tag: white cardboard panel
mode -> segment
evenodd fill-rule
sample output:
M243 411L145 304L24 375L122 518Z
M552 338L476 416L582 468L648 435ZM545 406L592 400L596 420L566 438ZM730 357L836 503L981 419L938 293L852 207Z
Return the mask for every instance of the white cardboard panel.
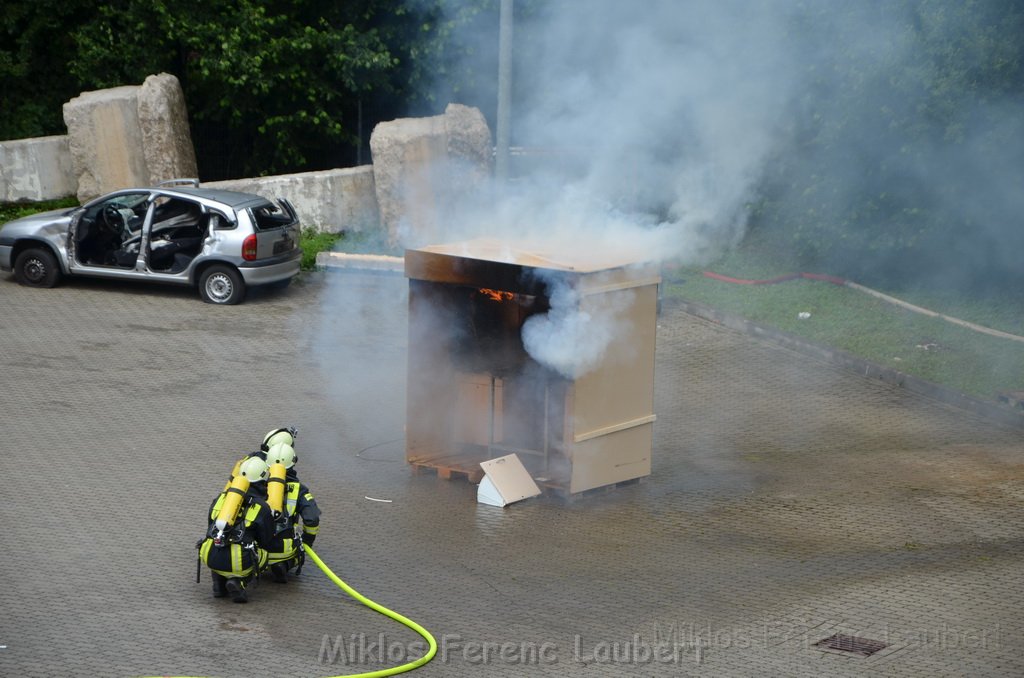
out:
M541 494L540 489L515 453L482 462L480 465L485 474L478 487L478 502L499 507Z

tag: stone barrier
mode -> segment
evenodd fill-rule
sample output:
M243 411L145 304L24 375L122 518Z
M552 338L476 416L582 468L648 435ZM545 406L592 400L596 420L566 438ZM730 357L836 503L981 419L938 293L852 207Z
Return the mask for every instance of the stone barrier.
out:
M65 198L76 194L77 182L73 171L67 136L42 137L0 142L0 202L33 202Z
M189 132L183 96L178 79L168 73L148 77L142 86L125 86L83 93L64 104L63 115L67 128L73 170L77 178L77 197L83 202L113 190L131 187L152 185L172 178L197 176L196 162Z
M212 182L203 182L203 187L231 190L254 193L270 198L287 198L297 210L303 226L326 232L336 233L347 232L376 234L380 229L380 221L374 189L374 174L372 166L367 165L359 167L293 174Z
M490 177L492 156L491 133L479 109L450 103L442 116L393 120L376 125L370 141L375 164L359 167L202 183L206 186L287 198L295 207L304 226L326 232L365 233L391 247L429 240L454 205ZM175 76L164 73L147 77L142 86L125 86L83 93L64 104L63 113L69 135L0 143L0 202L39 201L75 195L81 203L121 188L152 186L169 179L199 177L183 92Z
M491 173L491 135L484 116L478 109L450 103L443 115L423 118L408 118L379 123L373 130L370 140L376 191L381 223L390 245L414 245L426 243L439 231L452 206L476 189Z

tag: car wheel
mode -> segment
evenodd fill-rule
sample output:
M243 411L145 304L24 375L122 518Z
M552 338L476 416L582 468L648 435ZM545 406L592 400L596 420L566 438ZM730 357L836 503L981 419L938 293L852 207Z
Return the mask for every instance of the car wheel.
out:
M31 248L20 253L15 260L14 273L16 280L21 284L32 287L47 288L54 287L60 279L61 273L58 263L52 253L47 250L39 248Z
M205 270L202 274L199 281L199 291L203 300L208 303L230 305L240 303L245 296L245 283L237 270L232 267L224 265L214 265Z

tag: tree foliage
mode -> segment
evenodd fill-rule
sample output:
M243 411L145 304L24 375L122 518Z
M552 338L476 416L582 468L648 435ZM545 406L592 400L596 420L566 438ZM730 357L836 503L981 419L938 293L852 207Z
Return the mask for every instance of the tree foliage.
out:
M67 57L76 51L71 29L90 15L89 5L81 0L5 0L3 12L0 12L0 139L16 139L65 133L61 105L81 92L80 82L67 70Z
M1024 206L1016 187L1024 178L1024 108L1024 6L1008 0L907 0L898 3L874 1L812 5L794 26L792 37L809 56L804 72L805 85L790 114L788 133L792 139L770 166L755 213L755 226L776 233L779 242L797 254L804 266L897 286L912 280L976 286L1024 282L1024 268L1017 263L1024 244Z
M470 34L486 42L490 23L496 22L497 0L345 0L203 0L116 0L97 4L76 0L10 0L0 21L6 40L0 48L0 88L5 104L0 113L0 139L64 133L60 105L85 90L140 84L150 73L169 72L178 77L184 89L202 177L206 180L353 165L367 147L369 132L376 122L406 114L436 113L446 96L471 94L484 79L468 64L482 44L463 39Z
M402 88L394 78L401 58L384 40L377 24L386 3L373 0L339 3L285 0L208 0L200 4L184 0L125 0L100 6L94 18L74 32L77 50L70 67L82 82L97 87L139 82L150 73L166 71L179 76L188 101L197 144L210 144L210 149L197 148L200 159L206 158L214 174L262 174L292 171L317 164L338 165L340 150L356 142L355 118L360 98L387 97Z

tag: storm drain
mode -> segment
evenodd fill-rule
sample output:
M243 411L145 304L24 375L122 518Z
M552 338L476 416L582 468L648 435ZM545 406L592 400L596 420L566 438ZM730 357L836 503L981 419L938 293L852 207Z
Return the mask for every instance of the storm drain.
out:
M887 643L871 639L841 634L836 634L815 643L815 647L847 653L862 657L868 657L887 647Z

